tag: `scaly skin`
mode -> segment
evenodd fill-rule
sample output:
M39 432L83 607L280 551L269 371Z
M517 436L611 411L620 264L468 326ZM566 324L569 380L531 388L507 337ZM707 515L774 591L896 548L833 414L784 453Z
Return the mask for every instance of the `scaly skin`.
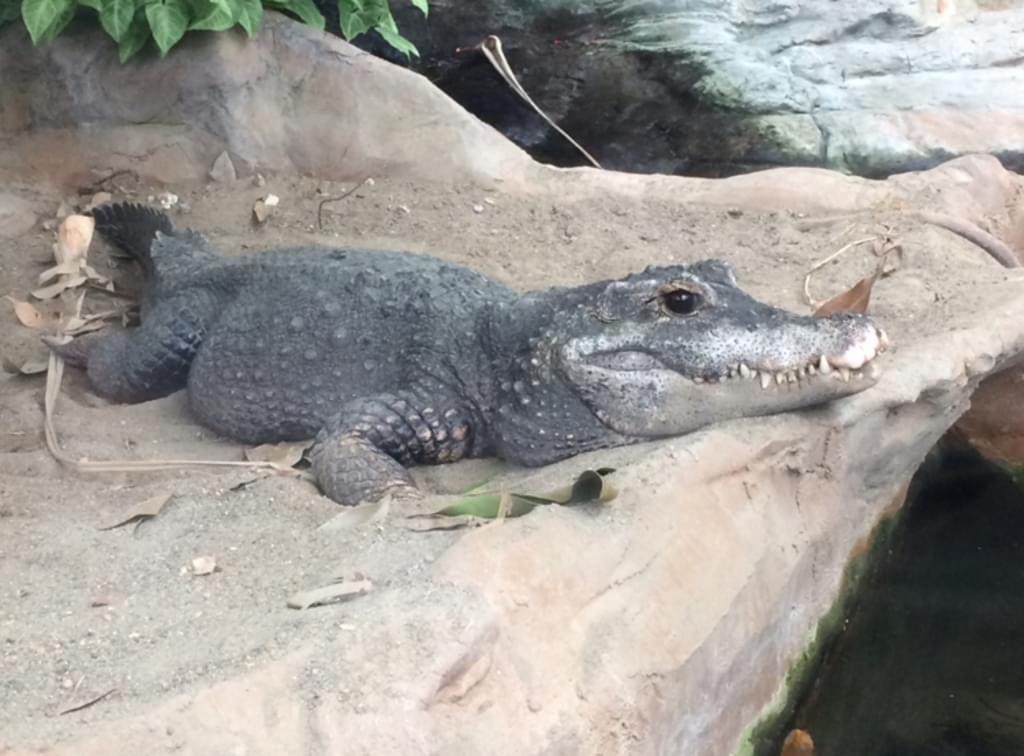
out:
M187 387L191 409L200 422L225 435L252 444L316 438L310 457L322 490L338 502L352 504L388 495L417 495L406 467L493 454L522 465L544 465L589 450L685 433L717 420L773 413L817 404L867 388L877 379L872 359L885 347L885 336L865 316L848 314L819 319L795 315L755 301L738 288L729 266L717 261L649 268L620 280L520 294L459 265L408 253L301 247L238 258L219 257L197 233L174 230L165 215L136 205L113 205L94 210L99 232L137 257L148 273L141 326L129 333L84 337L58 349L69 361L85 366L96 392L116 402L146 401Z

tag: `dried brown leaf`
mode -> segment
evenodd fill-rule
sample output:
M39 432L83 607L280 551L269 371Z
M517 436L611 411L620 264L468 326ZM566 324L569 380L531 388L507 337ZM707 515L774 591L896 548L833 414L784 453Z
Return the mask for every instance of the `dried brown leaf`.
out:
M99 527L99 530L112 530L133 523L140 524L159 515L163 508L173 496L173 491L164 491L151 497L132 509L129 515L108 526Z
M814 756L815 752L815 748L813 740L810 734L804 730L798 729L793 729L788 734L783 744L780 756Z
M289 608L302 610L340 598L364 594L373 589L372 581L367 579L352 581L341 581L321 587L298 592L290 597L286 603Z
M828 300L820 306L813 314L817 317L824 317L839 312L854 312L865 313L869 303L872 288L881 271L877 271L870 276L859 281L848 290Z
M304 453L312 444L312 440L307 441L273 444L265 444L255 447L244 449L244 455L246 460L254 462L269 462L276 468L286 471L295 467L302 459Z
M39 328L43 326L45 322L45 318L31 303L17 300L10 296L5 297L13 304L15 315L19 322L23 325L30 328Z
M94 194L84 209L90 211L102 205L110 203L113 198L110 192L101 191Z
M60 280L53 284L32 291L31 294L35 299L46 300L53 299L69 288L75 288L84 284L87 280L86 276L82 275L76 275L74 276L62 276Z
M824 317L839 312L851 312L866 313L870 300L873 287L879 278L894 272L897 268L886 271L886 264L891 253L895 256L898 261L902 261L902 246L896 239L887 238L881 252L874 271L871 275L860 280L848 290L828 300L817 308L813 315L817 317Z
M73 275L79 273L82 268L81 261L68 261L47 269L40 273L37 279L37 283L42 285L55 278L62 275Z

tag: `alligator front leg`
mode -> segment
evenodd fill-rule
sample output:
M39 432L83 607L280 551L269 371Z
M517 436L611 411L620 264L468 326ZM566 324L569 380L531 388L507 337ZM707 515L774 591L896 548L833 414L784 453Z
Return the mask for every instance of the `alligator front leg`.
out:
M405 467L418 463L429 464L453 462L465 457L471 448L473 422L471 413L458 401L426 401L421 397L410 394L382 394L350 401L319 433L311 451L312 468L324 493L338 503L350 505L377 500L386 495L414 498L421 496Z
M98 394L113 401L129 403L146 401L162 397L184 388L192 361L204 338L213 309L209 296L197 295L177 298L160 303L147 313L145 321L139 327L124 333L85 335L62 345L47 340L52 350L72 365L86 368L92 386Z

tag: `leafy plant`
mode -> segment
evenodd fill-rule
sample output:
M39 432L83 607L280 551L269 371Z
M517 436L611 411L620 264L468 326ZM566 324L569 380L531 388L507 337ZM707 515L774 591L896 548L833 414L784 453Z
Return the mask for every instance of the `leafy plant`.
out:
M325 19L312 0L0 0L0 27L21 18L35 46L58 37L83 6L95 12L104 31L118 44L120 61L126 62L142 49L151 37L163 57L189 31L224 31L239 25L251 38L258 31L265 7L283 11L320 30L325 28ZM419 55L416 47L399 32L387 0L337 0L342 33L348 40L373 29L395 49L407 55ZM428 12L428 0L410 0L425 16Z

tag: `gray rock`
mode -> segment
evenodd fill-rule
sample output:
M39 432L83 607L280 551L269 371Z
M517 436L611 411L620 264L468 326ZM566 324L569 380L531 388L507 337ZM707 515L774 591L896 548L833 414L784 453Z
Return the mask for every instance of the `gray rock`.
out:
M939 6L910 0L842 4L829 0L748 0L738 3L710 3L697 0L586 0L580 3L531 2L511 8L489 0L471 6L452 0L437 0L432 6L430 29L410 15L399 20L429 57L450 65L450 46L467 44L465 28L500 35L511 63L531 95L608 168L713 174L776 164L820 165L872 176L933 166L949 158L973 152L991 152L1013 169L1024 165L1024 5L940 2ZM551 147L547 132L524 136L525 114L512 126L492 116L499 85L474 89L468 82L475 72L465 63L440 77L442 86L513 138L537 152Z
M170 183L207 180L210 168L219 154L229 152L238 175L248 176L257 171L283 171L340 180L360 179L372 174L488 183L526 177L537 168L527 155L452 102L418 76L273 12L267 14L255 43L234 34L201 34L185 41L165 59L143 56L126 67L119 63L116 48L99 28L83 26L35 49L19 24L0 29L0 179L78 187L95 182L95 171L131 170L145 180Z
M237 173L234 165L228 153L225 151L220 153L214 161L209 174L210 179L215 182L223 183L235 181L237 178Z

